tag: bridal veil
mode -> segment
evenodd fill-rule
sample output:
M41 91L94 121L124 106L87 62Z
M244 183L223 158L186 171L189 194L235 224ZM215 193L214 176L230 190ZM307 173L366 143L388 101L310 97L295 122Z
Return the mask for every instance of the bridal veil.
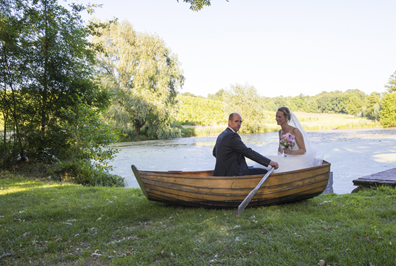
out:
M305 130L294 113L290 112L291 118L288 122L289 125L299 129L303 137L304 142L306 150L306 153L302 155L296 155L299 156L303 156L305 161L309 162L310 167L321 165L323 161L323 153L319 152L314 146L311 142Z

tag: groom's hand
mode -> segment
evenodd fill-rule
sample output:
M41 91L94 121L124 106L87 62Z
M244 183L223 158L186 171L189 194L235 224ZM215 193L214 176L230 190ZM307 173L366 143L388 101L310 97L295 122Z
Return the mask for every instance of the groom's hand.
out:
M271 161L270 164L272 166L276 169L280 168L279 167L279 164L277 162L273 161Z

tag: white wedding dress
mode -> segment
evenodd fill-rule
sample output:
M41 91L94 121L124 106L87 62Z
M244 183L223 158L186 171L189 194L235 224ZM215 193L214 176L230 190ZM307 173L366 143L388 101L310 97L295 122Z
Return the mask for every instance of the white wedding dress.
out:
M266 157L278 163L280 167L273 172L275 173L286 172L306 168L308 168L321 165L323 161L323 154L319 153L315 148L310 142L306 132L295 115L291 112L291 119L288 124L299 129L303 136L304 142L306 149L306 153L302 155L285 155L278 153L278 155L266 155ZM254 167L267 169L269 168L259 164L255 164ZM292 150L298 150L299 148L296 142Z

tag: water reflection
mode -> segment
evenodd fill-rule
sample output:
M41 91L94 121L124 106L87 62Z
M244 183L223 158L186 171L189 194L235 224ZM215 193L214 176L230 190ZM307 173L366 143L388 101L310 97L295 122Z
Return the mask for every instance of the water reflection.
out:
M354 188L352 181L357 178L396 167L396 129L360 129L358 130L337 130L308 132L312 143L325 154L324 159L330 162L334 180L333 187L334 193L341 194L350 193ZM112 164L115 168L112 173L117 174L125 178L129 187L139 187L130 168L132 163L140 170L206 170L214 168L215 159L212 155L212 150L217 136L211 137L196 137L165 140L155 140L138 142L120 143L115 146L120 150ZM246 145L265 155L275 154L278 146L278 132L240 135ZM249 164L254 164L250 160Z

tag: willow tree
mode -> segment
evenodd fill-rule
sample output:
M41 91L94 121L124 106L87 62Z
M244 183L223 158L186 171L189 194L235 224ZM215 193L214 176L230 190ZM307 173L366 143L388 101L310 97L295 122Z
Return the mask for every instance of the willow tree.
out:
M126 21L112 23L107 28L100 31L101 35L92 38L92 42L102 45L102 52L97 55L99 76L103 83L113 94L113 102L107 114L108 118L114 120L116 125L125 129L132 124L136 134L140 134L141 127L146 126L148 135L158 138L180 137L180 130L173 127L178 109L176 97L178 88L182 86L184 81L183 73L177 58L159 37L134 31L132 25Z
M264 122L266 118L265 108L264 103L259 96L256 89L254 87L247 84L246 85L234 84L236 85L231 85L230 89L225 91L223 94L223 98L224 100L226 113L231 114L229 113L237 112L242 116L243 122L241 129L242 132L249 132L253 133L261 130L265 127Z

